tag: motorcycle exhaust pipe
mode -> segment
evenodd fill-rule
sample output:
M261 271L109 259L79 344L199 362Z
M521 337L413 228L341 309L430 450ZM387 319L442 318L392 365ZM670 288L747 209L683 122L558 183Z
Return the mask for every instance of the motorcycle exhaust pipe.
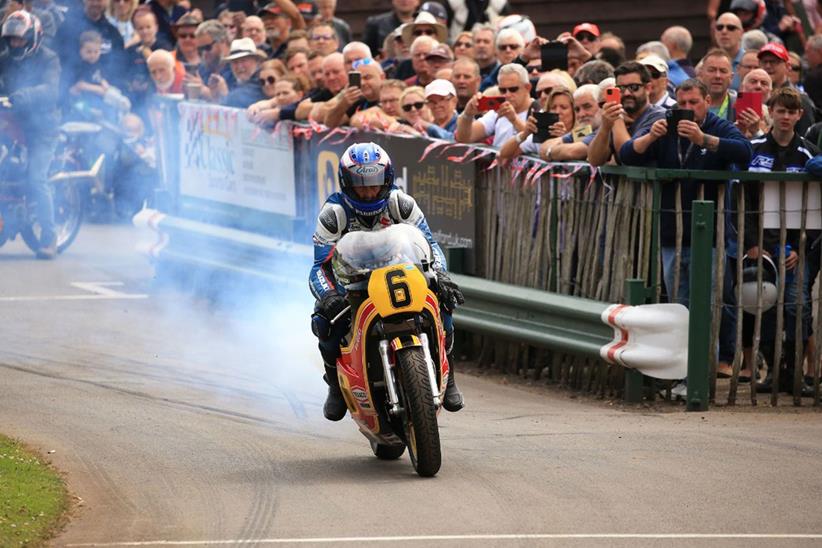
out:
M426 333L420 333L420 339L422 343L424 355L426 362L429 380L430 382L434 405L438 410L442 405L442 401L440 397L440 391L438 390L436 381L434 367L429 345L429 341Z

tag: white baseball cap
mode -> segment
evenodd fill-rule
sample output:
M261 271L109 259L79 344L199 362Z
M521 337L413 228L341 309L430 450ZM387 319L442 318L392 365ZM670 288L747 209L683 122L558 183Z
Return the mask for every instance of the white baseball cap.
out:
M436 79L426 86L424 94L425 98L434 95L446 97L450 95L456 97L457 95L455 87L449 80L441 79Z

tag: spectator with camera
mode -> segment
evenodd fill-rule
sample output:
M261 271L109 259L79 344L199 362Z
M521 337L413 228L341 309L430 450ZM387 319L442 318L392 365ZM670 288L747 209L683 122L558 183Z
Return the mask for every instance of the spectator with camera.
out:
M530 93L531 86L526 69L518 64L511 63L501 67L498 76L498 87L501 97L484 97L478 93L468 101L462 114L458 117L457 130L455 134L456 141L464 143L479 143L491 137L493 146L498 147L515 134L523 130L531 102ZM475 116L482 114L481 118L475 121Z
M649 96L651 91L650 74L645 66L638 62L632 61L618 66L614 71L616 86L605 90L605 96L601 114L602 118L600 127L589 146L587 161L593 166L605 165L613 156L619 161L619 152L630 139L646 131L658 120L663 119L666 110L650 103Z
M373 59L368 58L354 62L353 68L355 72L351 73L348 87L335 99L335 104L330 109L325 118L325 125L332 128L347 124L355 112L379 105L380 90L385 77L384 72L380 64ZM356 74L358 79L353 79Z

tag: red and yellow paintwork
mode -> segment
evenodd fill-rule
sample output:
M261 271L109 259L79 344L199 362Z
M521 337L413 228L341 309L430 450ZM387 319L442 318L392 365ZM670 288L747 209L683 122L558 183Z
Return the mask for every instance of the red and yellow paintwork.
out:
M395 433L382 431L368 378L366 336L375 320L395 314L426 311L435 319L440 360L439 369L441 393L439 397L443 397L450 369L445 350L445 334L442 324L439 304L435 294L428 287L423 274L415 266L408 264L384 267L373 271L369 280L368 295L355 313L349 345L342 348L337 364L337 370L341 389L349 411L362 432L370 439L382 443L396 442ZM408 289L409 304L401 307L392 306L389 295L391 284L387 282L387 275L400 269L404 270L403 279ZM410 345L421 346L419 337L413 336L403 341L399 337L390 341L389 359L394 363L394 353ZM382 368L381 363L374 363L371 367ZM376 404L382 406L383 401Z

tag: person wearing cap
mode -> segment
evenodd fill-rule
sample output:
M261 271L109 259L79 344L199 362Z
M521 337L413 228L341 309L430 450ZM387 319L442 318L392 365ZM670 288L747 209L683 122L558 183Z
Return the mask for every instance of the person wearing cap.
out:
M668 27L661 35L660 40L666 47L670 55L670 60L668 61L669 69L674 65L678 66L689 78L696 77L695 69L689 57L693 44L693 39L689 30L682 26L677 26Z
M452 140L457 126L457 118L456 107L457 103L456 90L450 81L442 79L438 79L433 81L425 87L425 101L429 108L433 116L433 122L430 124L424 121L423 125L434 125L443 130L438 138Z
M765 70L771 78L774 90L784 87L793 87L790 82L788 77L790 60L787 49L781 44L772 42L767 44L759 51L758 56L761 68ZM815 120L815 107L808 95L800 92L800 96L803 109L803 113L801 118L797 125L797 132L802 135L808 130Z
M532 87L526 70L521 64L511 63L500 67L497 81L499 93L505 100L496 111L490 110L483 115L479 109L480 92L468 101L464 110L459 116L455 138L457 142L466 143L480 143L489 137L493 137L492 145L498 148L511 137L525 128L528 110L532 103L530 92ZM481 113L479 120L474 118Z
M653 104L666 109L669 109L676 105L676 100L672 98L668 92L668 65L663 59L652 53L641 58L639 62L647 68L651 77L651 85L649 93L649 101Z
M372 52L381 52L385 38L398 27L406 23L412 23L414 20L414 15L419 5L419 0L392 0L392 10L388 12L377 15L371 16L367 19L363 33L363 41L368 45Z
M260 63L265 59L265 55L259 51L251 38L244 37L231 42L229 54L224 60L230 64L231 70L237 82L235 87L229 91L221 103L226 106L244 109L257 102L266 99L258 76ZM224 92L227 88L223 80L221 88ZM223 79L215 74L215 78Z
M332 25L341 43L345 44L352 40L352 34L350 26L345 20L335 16L337 0L317 0L318 14L316 22L321 22L328 23Z
M172 26L177 44L174 53L176 59L183 64L186 72L194 73L198 70L201 60L198 52L195 34L197 27L203 22L200 18L190 13L183 16L177 21Z
M298 7L290 0L273 0L258 11L257 15L262 21L265 31L265 40L271 52L265 51L271 59L284 57L289 34L292 29L306 29L306 23Z
M356 61L353 65L353 70L361 74L361 86L347 86L335 99L333 105L327 113L324 120L324 124L331 128L342 126L347 124L352 116L358 111L367 109L379 105L380 92L382 84L385 79L384 72L379 62L371 58Z
M454 57L450 47L446 44L439 43L426 55L426 61L430 68L432 74L436 75L436 73L442 69L451 67L453 63Z
M418 13L423 13L423 12L431 14L436 20L436 21L442 25L447 26L448 22L448 14L445 8L441 3L433 1L425 1L420 7Z
M573 37L579 41L588 52L595 56L599 51L601 46L599 41L601 34L599 27L594 24L585 22L575 26L571 33Z

